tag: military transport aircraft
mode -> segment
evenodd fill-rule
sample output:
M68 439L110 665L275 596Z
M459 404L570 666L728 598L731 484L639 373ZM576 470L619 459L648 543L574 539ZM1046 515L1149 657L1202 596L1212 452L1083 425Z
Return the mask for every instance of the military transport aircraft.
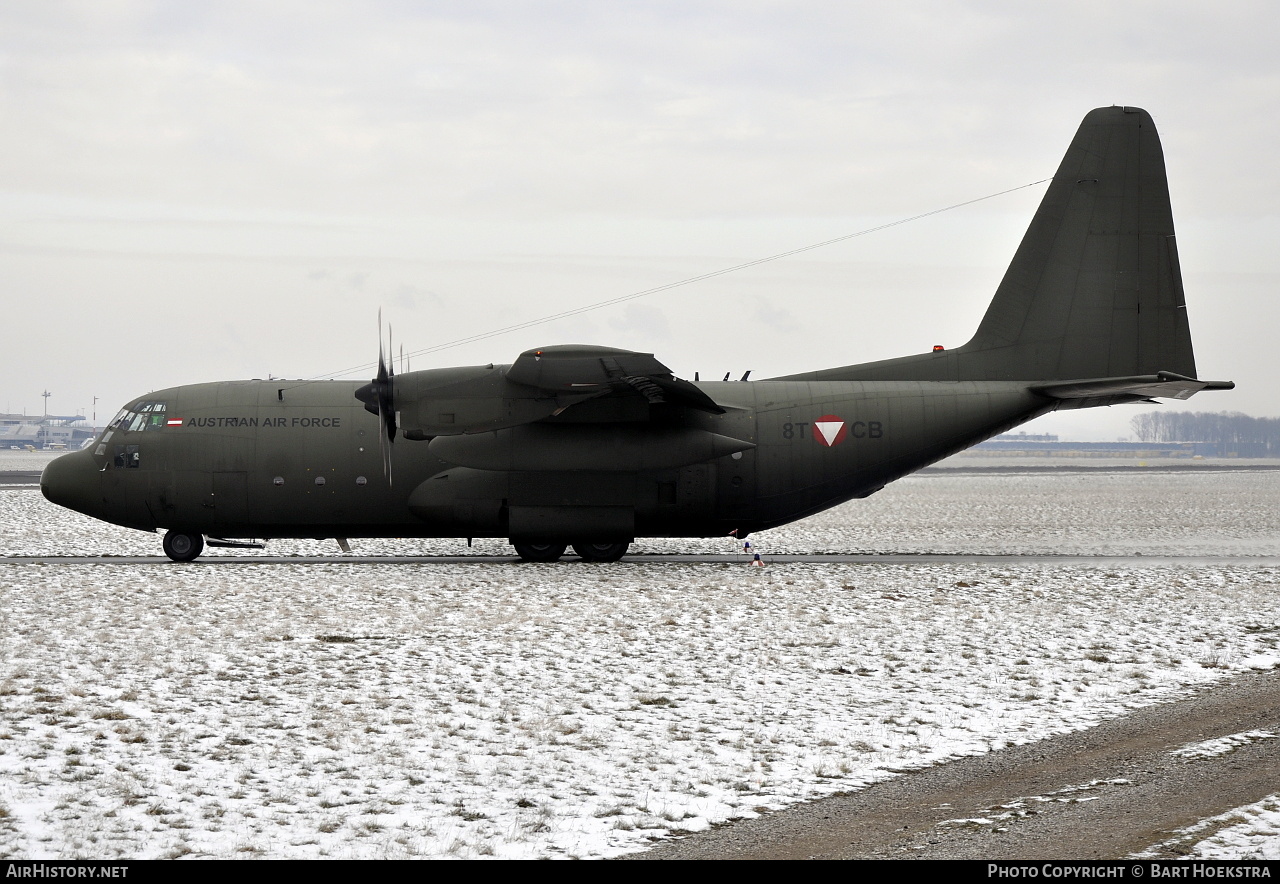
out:
M93 445L50 462L41 479L48 500L117 525L165 533L163 550L174 561L192 561L209 545L238 546L251 539L384 537L506 537L524 561L557 561L569 546L585 561L617 561L636 537L746 536L870 494L919 468L1053 410L1111 405L1234 387L1233 383L1197 380L1162 152L1152 118L1142 109L1116 106L1090 111L1076 134L972 340L958 348L750 382L692 382L678 378L651 354L596 346L552 346L524 351L513 363L392 373L381 359L373 382L230 381L159 390L127 404ZM398 434L403 437L391 472L387 457Z

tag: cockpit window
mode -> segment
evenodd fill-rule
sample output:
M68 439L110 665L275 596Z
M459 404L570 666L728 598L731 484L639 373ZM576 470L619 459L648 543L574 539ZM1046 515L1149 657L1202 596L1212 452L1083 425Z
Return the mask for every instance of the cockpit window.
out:
M110 424L108 429L118 429L124 432L132 432L156 430L166 426L166 418L167 402L161 401L143 401L135 404L122 410Z
M166 402L155 402L150 404L150 410L147 414L144 429L149 431L161 429L166 426Z

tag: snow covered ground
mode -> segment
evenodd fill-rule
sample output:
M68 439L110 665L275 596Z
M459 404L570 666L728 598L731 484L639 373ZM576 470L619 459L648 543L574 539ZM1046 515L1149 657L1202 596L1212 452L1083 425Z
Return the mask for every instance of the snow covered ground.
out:
M1279 569L1268 566L869 565L632 563L580 565L289 563L0 565L0 856L45 857L475 857L602 857L642 849L654 839L857 787L908 768L1078 728L1246 669L1280 666ZM934 476L904 479L874 497L754 538L764 552L982 552L1278 555L1280 547L1280 473ZM111 528L50 507L32 490L0 490L0 552L11 555L158 554L158 537ZM1276 855L1277 803L1236 811L1238 826L1206 825L1204 855ZM458 542L363 542L357 553L463 552ZM643 543L642 549L730 552L726 541ZM284 555L333 549L299 542L268 547Z
M1243 859L1280 860L1280 796L1272 796L1258 803L1235 809L1225 814L1204 821L1184 831L1166 843L1177 844L1186 849L1185 859L1209 859L1228 860Z

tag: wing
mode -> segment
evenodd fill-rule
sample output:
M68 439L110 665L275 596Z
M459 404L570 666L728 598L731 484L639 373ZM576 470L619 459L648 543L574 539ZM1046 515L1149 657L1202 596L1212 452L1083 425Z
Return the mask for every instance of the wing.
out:
M603 347L565 345L525 351L506 371L507 380L550 393L572 395L590 393L594 396L629 396L638 394L651 404L681 405L714 414L722 414L726 411L692 383L679 379L651 354Z
M651 354L597 346L565 345L527 350L508 366L486 366L405 373L395 377L394 399L405 438L418 440L491 431L532 423L560 415L573 422L588 423L648 421L651 406L681 407L721 415L726 411L693 383L679 379Z

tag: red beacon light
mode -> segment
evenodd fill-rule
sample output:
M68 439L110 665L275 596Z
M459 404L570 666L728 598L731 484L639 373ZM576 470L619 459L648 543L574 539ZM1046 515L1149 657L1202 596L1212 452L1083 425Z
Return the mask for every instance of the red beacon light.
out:
M941 352L945 349L943 345L938 344L933 346L932 351L936 353L937 352Z

